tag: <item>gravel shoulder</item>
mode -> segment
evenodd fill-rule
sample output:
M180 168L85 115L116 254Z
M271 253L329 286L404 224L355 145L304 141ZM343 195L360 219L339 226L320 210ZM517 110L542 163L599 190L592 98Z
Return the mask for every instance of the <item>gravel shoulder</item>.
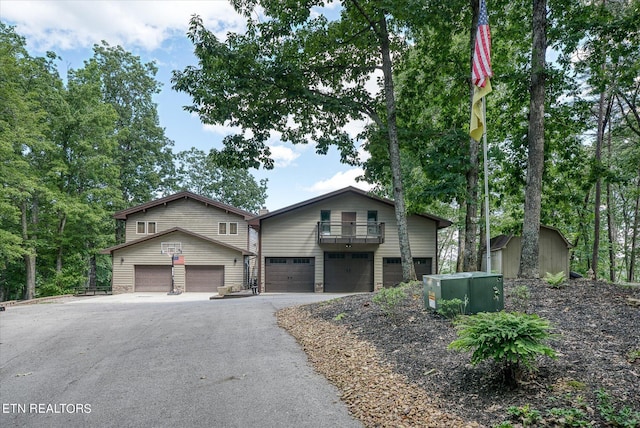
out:
M552 409L580 409L592 426L607 426L598 409L597 390L607 391L616 410L624 406L640 411L640 309L632 299L640 299L640 288L583 280L570 281L566 286L556 289L539 280L505 280L505 310L537 314L549 320L557 336L550 344L558 354L557 359L541 358L538 362L538 371L522 381L515 389L506 387L492 363L484 363L474 367L469 364L469 354L452 351L446 348L457 336L451 321L424 309L421 287L408 288L407 297L397 307L394 316L385 315L373 301L373 293L356 295L310 305L283 310L278 313L279 324L290 332L303 347L317 370L338 387L351 412L368 426L494 426L507 419L507 409L512 406L529 406L545 415Z

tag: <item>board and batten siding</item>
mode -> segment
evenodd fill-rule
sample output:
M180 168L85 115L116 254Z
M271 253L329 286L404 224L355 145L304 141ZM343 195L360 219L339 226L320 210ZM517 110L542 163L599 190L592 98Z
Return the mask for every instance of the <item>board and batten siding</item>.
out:
M248 228L247 221L242 217L236 214L224 211L217 207L205 204L189 198L172 201L167 204L153 207L144 212L139 212L129 215L126 221L126 243L149 235L137 233L137 223L141 221L148 222L156 222L156 233L176 227L187 228L192 232L242 248L248 248ZM238 222L237 235L218 235L218 226L220 222Z
M171 265L171 256L160 253L160 243L168 241L181 241L185 265L207 265L224 266L224 273L225 285L242 285L244 276L244 266L242 253L180 232L175 232L168 235L142 242L136 245L115 250L113 254L113 272L112 285L114 294L130 292L134 292L135 272L135 265ZM185 268L181 265L176 265L174 271L175 287L183 292L185 288Z
M262 220L261 229L261 250L263 266L267 257L315 257L315 284L324 283L324 251L337 252L374 252L374 288L381 288L383 283L383 257L400 257L399 242L394 207L361 195L344 194ZM385 223L385 242L381 244L355 244L347 250L344 244L317 244L317 225L320 220L321 210L331 210L330 222L337 223L342 222L342 212L356 212L356 223L367 223L367 211L374 210L378 212L378 222ZM436 272L436 237L437 229L435 221L420 216L410 216L408 222L411 250L414 257L432 257L432 272ZM262 284L265 280L263 267L260 280Z

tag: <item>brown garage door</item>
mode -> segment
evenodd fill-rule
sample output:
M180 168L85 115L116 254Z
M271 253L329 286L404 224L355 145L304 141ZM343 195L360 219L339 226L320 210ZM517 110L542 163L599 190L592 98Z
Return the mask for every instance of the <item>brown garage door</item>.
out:
M135 292L169 292L171 289L171 266L161 265L135 265Z
M315 260L313 257L267 257L265 260L265 288L267 292L314 292Z
M365 252L326 252L324 258L324 292L366 292L373 291L374 286L373 281L373 253Z
M224 266L199 266L189 265L185 267L185 280L186 284L185 289L186 292L217 292L217 288L224 285Z
M401 258L383 258L383 283L384 287L391 287L397 285L403 281ZM432 274L432 258L413 258L413 259L417 278L420 281L422 281L422 276Z

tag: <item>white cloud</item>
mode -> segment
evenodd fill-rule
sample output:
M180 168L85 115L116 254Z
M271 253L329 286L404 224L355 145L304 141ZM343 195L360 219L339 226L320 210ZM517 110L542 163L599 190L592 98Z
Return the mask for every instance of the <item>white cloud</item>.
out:
M322 194L341 189L345 187L352 186L366 191L370 190L374 187L366 182L356 181L356 178L363 175L363 170L360 168L355 168L340 172L325 180L318 181L311 186L303 190L316 194Z
M135 46L151 51L160 47L165 40L176 35L182 36L186 33L191 15L196 14L201 16L206 27L223 38L227 31L242 31L246 20L239 16L227 1L162 1L156 2L132 0L128 1L24 1L2 0L2 18L18 25L17 32L25 37L37 50L88 48L104 39L112 45L125 45L130 49Z
M215 125L207 124L201 124L204 131L216 134L224 137L224 136L236 134L241 133L241 128L224 125L220 125L216 124ZM197 114L196 117L197 119Z
M291 148L283 145L271 145L269 147L271 151L271 156L274 161L276 167L285 167L290 165L301 155Z

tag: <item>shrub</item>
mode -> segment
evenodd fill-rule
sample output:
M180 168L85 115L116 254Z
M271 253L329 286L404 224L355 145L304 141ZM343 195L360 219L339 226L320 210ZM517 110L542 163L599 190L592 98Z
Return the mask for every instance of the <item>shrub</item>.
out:
M383 311L387 315L394 315L396 309L399 304L406 296L405 287L400 286L398 287L388 288L384 288L377 292L377 293L373 298L373 302L377 304Z
M505 381L513 385L517 382L523 370L530 371L535 370L535 358L541 354L555 359L555 351L543 343L551 338L550 329L550 323L534 314L530 314L502 312L492 312L460 317L455 322L458 338L449 345L450 349L465 351L472 351L471 362L474 366L488 359L492 359L502 366Z
M526 312L528 308L531 297L530 289L525 285L518 285L511 291L510 296L513 300L514 307L521 312Z
M437 313L449 319L454 319L461 315L465 313L466 303L468 302L463 302L461 299L455 298L454 299L448 300L444 299L438 301L439 308L437 309Z
M548 272L547 271L543 280L548 283L550 287L555 288L560 288L564 285L566 277L564 271L562 271L554 275Z
M625 406L618 410L614 406L608 393L600 388L596 393L598 401L598 410L605 421L607 422L608 426L630 428L634 428L640 425L640 411L637 411L627 406Z

